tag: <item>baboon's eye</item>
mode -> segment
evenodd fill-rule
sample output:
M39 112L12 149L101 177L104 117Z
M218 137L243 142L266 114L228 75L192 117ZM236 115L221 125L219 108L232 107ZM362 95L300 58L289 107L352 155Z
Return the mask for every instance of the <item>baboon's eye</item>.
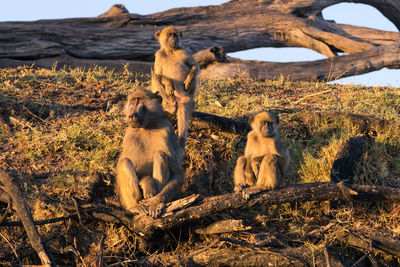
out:
M273 124L273 122L272 121L268 121L267 124L268 126L272 126Z

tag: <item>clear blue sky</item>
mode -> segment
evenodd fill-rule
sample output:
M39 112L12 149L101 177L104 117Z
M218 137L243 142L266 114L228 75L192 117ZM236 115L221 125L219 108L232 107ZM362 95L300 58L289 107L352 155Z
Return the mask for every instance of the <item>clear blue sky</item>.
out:
M27 21L43 19L71 18L76 17L92 17L97 16L105 12L114 4L120 3L125 5L129 12L141 14L149 14L177 7L184 7L204 5L217 5L226 2L226 0L148 0L141 1L115 0L36 0L4 0L0 2L0 21ZM373 7L361 4L344 3L326 8L323 12L324 18L334 20L339 23L343 23L362 26L384 30L397 31L393 24L389 21ZM259 48L246 51L231 53L230 56L239 57L243 59L253 59L269 61L286 62L321 59L325 57L311 50L304 48ZM370 86L381 85L400 87L400 70L392 70L385 69L375 72L343 79L337 82L346 83L361 84Z

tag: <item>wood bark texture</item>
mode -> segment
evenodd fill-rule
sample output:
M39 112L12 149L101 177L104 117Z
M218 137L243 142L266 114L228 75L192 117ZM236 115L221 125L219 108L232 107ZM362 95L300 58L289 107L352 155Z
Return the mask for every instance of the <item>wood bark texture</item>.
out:
M346 77L367 73L373 71L379 70L385 67L392 68L398 68L400 65L400 40L394 43L389 45L375 47L371 49L349 55L337 56L321 60L300 62L282 63L242 60L229 58L227 63L219 63L210 65L200 73L200 77L210 79L233 78L258 79L274 79L282 77L292 80L330 81Z
M297 73L300 68L311 68L300 76L290 75L292 79L316 79L326 80L329 75L333 77L354 75L379 69L383 67L399 67L399 44L354 57L345 56L335 57L338 52L352 54L366 51L382 45L390 45L400 39L400 33L369 29L364 27L338 24L322 19L321 11L328 6L343 2L343 0L275 0L266 1L244 0L234 0L218 6L206 6L187 8L178 8L148 15L131 14L121 5L115 6L99 17L52 20L42 20L30 22L0 22L0 67L13 66L34 63L39 66L50 67L57 61L59 65L88 66L95 64L121 69L123 63L131 63L132 71L143 72L150 72L155 52L158 48L158 43L153 36L156 31L168 25L174 25L183 32L182 44L189 52L194 53L214 46L223 47L226 53L261 47L306 47L334 59L318 61L314 63L296 65L290 73ZM244 77L267 79L282 75L287 76L289 67L293 63L268 63L242 62L238 61L222 65L218 75L233 77L239 75L231 69L239 66ZM400 3L396 0L358 0L353 2L368 4L375 7L399 29L400 25ZM204 71L203 76L208 78L219 64L212 64L210 71ZM311 73L321 68L323 69L316 74Z
M146 216L135 216L119 209L98 204L89 204L81 206L80 213L82 219L92 220L94 219L102 221L122 224L132 231L146 238L151 238L156 231L170 229L188 222L192 222L213 214L217 214L222 211L232 209L243 209L258 205L271 205L275 204L312 201L336 201L340 200L345 201L357 200L366 201L375 201L400 202L400 189L384 186L352 185L347 187L343 183L315 182L317 183L300 184L292 185L268 191L264 191L254 195L248 199L243 196L242 192L232 193L205 198L197 203L188 207L182 206L182 209L174 212L168 212L161 217L156 219ZM44 220L35 222L36 225L41 225L58 222L78 217L74 207L66 208L67 210L71 210L72 214L69 216ZM1 226L24 226L19 222L3 222ZM197 195L186 197L184 202L196 199ZM176 202L182 202L180 199Z
M328 201L349 200L353 199L373 201L400 201L400 189L382 186L353 185L350 187L345 187L342 183L338 184L319 182L318 183L300 184L293 185L269 191L265 191L253 196L248 199L243 196L242 192L222 195L211 197L205 199L197 205L185 208L171 215L155 219L145 216L135 216L130 223L133 231L143 236L151 236L155 231L169 229L187 222L200 219L212 214L215 214L221 211L231 209L241 209L250 207L261 204L268 205L293 202L316 201Z

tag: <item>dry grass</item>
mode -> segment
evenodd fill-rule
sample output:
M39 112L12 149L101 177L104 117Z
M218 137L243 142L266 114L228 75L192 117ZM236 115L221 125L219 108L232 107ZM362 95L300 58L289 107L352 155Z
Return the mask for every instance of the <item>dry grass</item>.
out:
M124 130L120 110L126 95L135 88L149 85L149 77L145 75L135 75L129 72L115 73L98 67L88 70L78 69L36 69L29 67L0 70L0 167L18 177L26 189L34 218L41 219L67 215L62 204L72 204L72 196L82 200L88 200L88 180L93 171L105 174L111 184ZM381 184L400 185L400 133L399 129L400 93L399 88L346 86L307 82L294 82L281 79L270 81L251 81L239 79L219 81L201 81L197 102L197 110L238 119L246 119L250 114L263 110L291 109L292 113L280 113L281 125L293 123L293 116L306 111L340 111L371 116L392 121L392 125L376 134L375 142L357 166L355 180L363 184ZM205 195L214 195L232 192L232 173L237 158L243 151L246 141L243 136L198 128L191 126L184 165L185 177L184 194L199 192ZM307 134L295 128L285 129L280 136L288 147L293 159L287 184L329 180L330 170L339 143L356 134L360 129L350 121L339 119L334 121L318 120L307 125ZM257 214L250 223L292 232L306 231L321 211L319 204L305 203L294 209L289 205L281 205L276 209L269 209L262 215L258 209L249 210L248 214ZM90 223L90 227L106 234L104 245L104 259L107 264L120 263L124 265L132 264L143 255L136 248L135 237L119 224ZM41 226L40 233L58 247L76 246L83 256L76 262L90 261L92 255L89 245L97 243L90 234L86 233L73 221ZM398 205L375 206L373 216L365 216L365 209L361 207L349 212L344 208L336 211L337 218L348 216L347 224L359 220L368 222L396 236L400 232L398 225L400 218ZM208 243L203 237L171 233L162 249L176 253L190 250L195 244ZM15 248L20 258L35 259L23 233L22 229L1 227L0 232ZM0 264L17 260L9 245L4 239L0 239ZM320 244L308 243L312 255L321 248ZM66 253L70 258L65 260L65 264L74 264L76 256ZM227 212L216 217L230 217ZM13 216L8 220L18 220ZM324 91L328 92L312 95Z

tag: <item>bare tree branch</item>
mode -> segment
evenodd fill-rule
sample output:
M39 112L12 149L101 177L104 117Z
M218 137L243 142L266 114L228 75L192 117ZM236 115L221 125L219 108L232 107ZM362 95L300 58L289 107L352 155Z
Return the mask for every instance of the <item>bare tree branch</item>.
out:
M22 193L18 185L13 181L12 177L5 172L0 170L0 181L5 187L12 200L12 202L16 210L19 217L20 218L27 233L30 243L37 253L43 265L50 265L55 266L55 263L53 262L49 253L46 249L38 232L34 222L28 205L25 198Z

